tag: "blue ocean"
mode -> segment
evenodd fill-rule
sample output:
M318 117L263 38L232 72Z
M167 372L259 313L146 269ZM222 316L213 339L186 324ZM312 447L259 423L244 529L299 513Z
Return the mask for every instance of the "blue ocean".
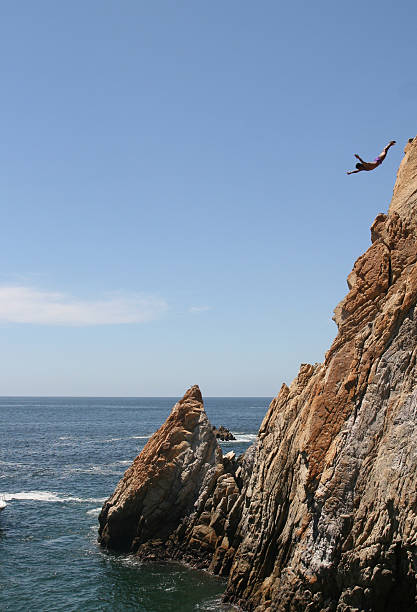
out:
M97 545L98 515L103 502L113 491L118 481L149 438L166 419L178 398L0 398L0 497L8 504L0 514L0 610L21 611L83 611L111 610L147 612L187 612L232 609L220 602L225 586L225 580L177 564L153 565L140 564L134 557L106 552ZM224 425L234 433L237 441L222 443L223 451L244 452L253 441L271 398L205 398L205 407L211 423L217 426Z

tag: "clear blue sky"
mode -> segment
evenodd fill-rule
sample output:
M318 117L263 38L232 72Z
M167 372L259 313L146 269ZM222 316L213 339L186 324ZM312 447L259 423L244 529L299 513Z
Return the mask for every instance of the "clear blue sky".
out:
M1 227L0 323L1 339L0 395L181 395L189 385L199 383L205 395L273 395L296 375L300 363L321 361L336 332L331 312L347 291L346 278L356 258L370 245L369 227L377 214L387 210L406 139L417 134L416 1L345 3L326 1L183 1L95 0L66 2L25 0L0 3L1 129L0 151ZM344 172L354 165L353 153L373 159L391 138L398 142L378 170L347 177Z

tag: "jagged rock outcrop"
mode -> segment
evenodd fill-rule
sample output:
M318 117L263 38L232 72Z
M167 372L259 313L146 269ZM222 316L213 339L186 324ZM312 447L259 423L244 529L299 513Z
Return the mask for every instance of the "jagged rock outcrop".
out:
M247 481L251 455L237 460L233 451L223 457L214 432L205 412L199 387L195 386L188 390L184 396L173 408L169 417L162 427L154 434L118 484L114 493L105 503L99 517L99 541L101 545L112 549L133 552L143 559L176 559L189 562L199 567L212 568L218 573L228 573L235 549L230 551L239 519L243 480Z
M134 552L139 550L142 544L156 538L161 541L166 540L185 515L189 514L199 494L204 481L206 487L223 467L222 454L204 410L201 394L198 386L191 387L181 400L176 404L164 425L152 436L119 483L114 493L105 503L99 518L100 525L99 540L102 545L110 548Z
M160 556L185 560L229 577L225 599L251 611L370 612L417 610L417 172L417 139L409 141L398 174L389 213L378 215L371 229L372 246L357 261L348 279L349 294L334 310L338 333L322 364L302 364L299 374L289 387L285 384L271 404L260 429L257 443L237 460L232 453L223 458L207 420L204 437L211 435L210 452L204 451L205 460L196 465L184 502L177 503L178 476L167 478L170 484L162 494L156 478L145 471L159 468L177 474L176 467L168 468L172 451L174 465L189 465L180 453L187 452L181 436L179 453L175 436L161 433L172 418L154 436L104 507L101 517L101 542L112 547L118 538L146 557L158 549ZM163 438L167 447L162 459L157 451ZM209 438L192 446L194 454ZM199 420L204 414L199 396Z
M390 610L416 610L417 530L417 318L415 312L417 295L417 143L411 142L401 165L388 215L378 215L371 229L372 245L357 261L348 279L349 293L334 311L338 334L322 365L303 365L297 378L288 389L284 384L279 395L272 403L260 429L260 438L239 531L246 533L233 561L226 598L251 610L315 610L319 611Z
M236 439L235 437L229 429L222 425L218 428L217 429L214 425L213 428L213 432L216 437L217 438L223 441L237 440Z

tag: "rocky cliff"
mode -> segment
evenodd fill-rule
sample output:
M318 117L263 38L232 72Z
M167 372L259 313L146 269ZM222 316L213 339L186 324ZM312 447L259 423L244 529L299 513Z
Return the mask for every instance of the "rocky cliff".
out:
M239 460L231 456L223 458L205 414L197 387L189 391L126 474L100 515L102 544L126 548L148 557L155 550L160 557L184 559L229 577L225 599L251 611L348 611L417 610L417 315L417 139L408 144L397 177L393 199L387 215L379 214L371 228L372 245L357 261L348 279L349 294L334 310L338 333L322 364L301 366L298 376L288 388L285 384L270 406L259 431L258 442Z

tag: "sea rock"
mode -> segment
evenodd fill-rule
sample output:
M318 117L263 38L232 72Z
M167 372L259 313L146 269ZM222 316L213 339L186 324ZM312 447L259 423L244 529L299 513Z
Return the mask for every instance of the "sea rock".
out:
M234 436L230 430L222 425L218 428L217 429L214 425L213 427L213 431L216 437L217 438L223 441L227 441L236 440L235 436Z
M173 408L171 413L164 425L152 436L117 486L115 492L105 503L99 517L99 541L102 545L112 549L137 552L144 543L156 539L163 544L178 526L182 518L191 512L202 488L210 486L212 481L223 469L222 454L204 410L200 389L194 385Z
M193 386L174 407L167 421L152 437L118 484L114 493L105 503L99 517L99 541L102 546L116 550L133 552L139 557L146 560L178 560L222 574L228 573L237 547L241 540L236 531L240 519L244 497L244 483L249 481L249 474L252 466L254 453L247 453L237 459L233 451L223 456L205 412L199 387Z

